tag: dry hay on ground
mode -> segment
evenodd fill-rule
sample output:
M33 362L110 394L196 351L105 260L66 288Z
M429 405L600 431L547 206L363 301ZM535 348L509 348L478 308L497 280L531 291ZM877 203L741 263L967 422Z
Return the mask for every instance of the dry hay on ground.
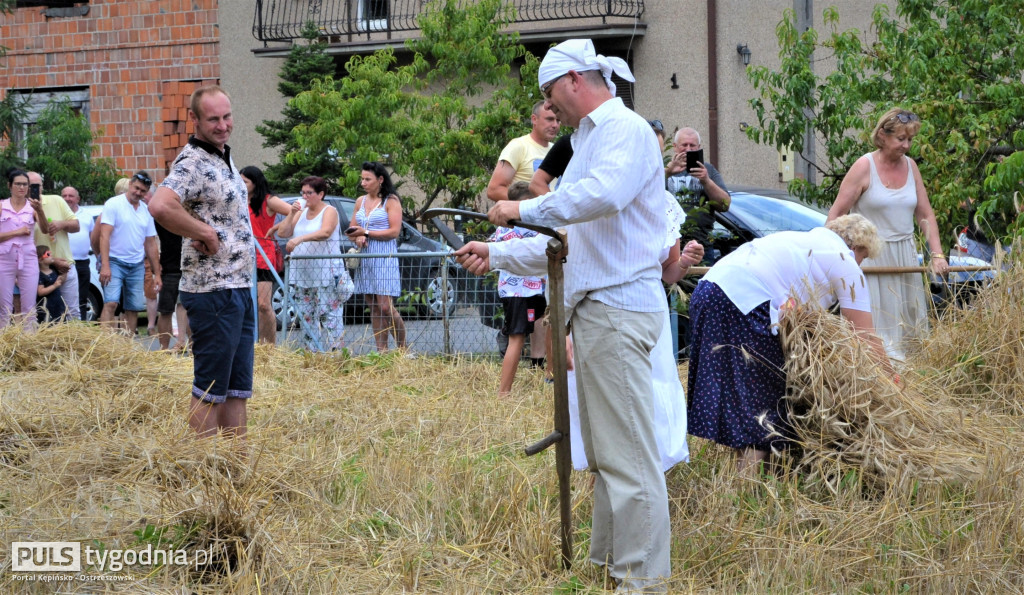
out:
M997 412L1024 417L1024 263L1014 261L1009 271L997 277L991 285L975 297L966 308L948 309L933 325L932 333L912 359L912 364L919 374L934 378L941 384L945 393L968 407L978 406Z
M557 485L551 453L524 459L521 447L550 431L550 402L538 372L520 370L516 399L496 400L497 367L490 361L433 358L407 359L399 353L350 359L257 346L255 396L249 407L249 437L244 448L225 440L194 441L185 422L192 360L164 352L148 352L124 338L83 325L61 325L28 336L12 329L0 335L0 531L4 542L69 540L107 549L147 547L211 551L213 559L199 567L133 568L134 583L70 581L59 586L63 592L117 591L239 593L315 592L319 593L420 591L451 592L547 590L570 575L559 575ZM23 588L8 571L0 574L0 593ZM577 494L586 495L586 477L576 479ZM586 497L576 503L586 517Z
M79 324L45 329L33 336L0 333L0 549L0 592L284 593L481 593L602 593L602 574L586 560L591 505L588 475L574 474L575 565L569 572L559 568L557 487L552 453L525 458L521 447L548 433L551 422L550 390L537 372L520 369L513 399L495 399L499 363L461 358L404 358L397 354L350 359L257 347L255 399L251 402L246 459L229 441L193 441L184 423L192 360L138 349L132 342ZM746 481L732 473L729 451L696 438L691 441L692 461L667 473L673 539L671 592L896 592L1024 592L1024 443L1018 432L1020 418L998 404L988 413L981 382L956 417L937 423L931 414L947 410L949 364L937 364L905 374L913 402L894 401L885 412L906 408L916 430L904 441L906 426L878 416L871 431L895 443L895 448L858 450L932 474L934 483L916 483L899 470L858 474L862 459L844 459L824 437L815 470L832 482L830 491L798 471ZM137 550L151 544L217 552L212 564L132 570L132 583L71 581L58 585L17 583L8 569L9 542L62 539ZM974 466L962 463L957 454L927 452L929 443L960 449L963 441L967 451L991 457ZM835 400L843 394L839 387L858 359L829 370ZM864 490L863 480L897 489ZM940 435L919 438L922 427ZM858 386L877 388L869 377Z

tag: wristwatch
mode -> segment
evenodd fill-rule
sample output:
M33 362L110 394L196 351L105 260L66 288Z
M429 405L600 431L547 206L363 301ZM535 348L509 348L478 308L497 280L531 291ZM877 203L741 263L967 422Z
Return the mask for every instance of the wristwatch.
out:
M370 233L368 230L364 230L364 234L367 239L369 239L370 235Z

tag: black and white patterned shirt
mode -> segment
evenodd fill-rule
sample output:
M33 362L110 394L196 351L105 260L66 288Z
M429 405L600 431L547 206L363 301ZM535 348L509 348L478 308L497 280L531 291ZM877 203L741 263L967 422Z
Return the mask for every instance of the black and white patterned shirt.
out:
M255 256L246 187L230 156L230 147L226 146L223 153L211 144L192 137L173 163L170 173L161 185L175 192L190 215L208 224L216 230L220 241L219 251L210 257L193 248L189 239L184 239L182 249L180 291L199 293L225 289L251 287Z

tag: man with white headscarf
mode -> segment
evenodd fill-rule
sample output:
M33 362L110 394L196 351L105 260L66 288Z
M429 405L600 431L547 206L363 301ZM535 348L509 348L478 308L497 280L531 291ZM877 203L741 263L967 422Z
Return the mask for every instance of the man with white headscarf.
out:
M567 226L569 252L565 268L565 304L574 339L582 437L591 472L596 473L590 560L605 567L623 590L664 591L670 574L670 527L667 494L654 432L650 353L660 333L666 302L660 279L659 241L664 235L664 176L659 145L649 124L614 96L612 72L629 81L635 80L623 60L597 55L591 40L569 40L549 50L539 68L539 83L547 105L563 122L577 129L572 138L574 153L556 191L524 202L500 201L489 212L489 220L501 226L514 219L550 227ZM544 236L492 244L471 242L455 253L460 263L472 273L481 275L492 268L523 274L543 274L546 264Z

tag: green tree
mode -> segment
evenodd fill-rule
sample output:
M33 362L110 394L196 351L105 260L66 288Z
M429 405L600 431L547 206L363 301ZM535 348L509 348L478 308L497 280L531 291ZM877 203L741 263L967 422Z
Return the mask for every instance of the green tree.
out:
M119 176L113 161L108 158L97 159L92 157L94 136L85 117L75 113L67 101L56 100L52 102L41 112L35 125L26 136L25 145L29 156L26 164L27 168L44 174L44 193L58 194L62 187L70 185L79 190L84 205L108 198Z
M0 103L0 142L3 146L0 150L0 198L5 198L9 196L9 188L6 173L12 168L25 166L19 155L20 148L15 133L19 128L24 120L26 113L26 101L20 94L8 93Z
M352 196L361 193L358 184L362 160L382 160L391 165L398 179L414 185L424 197L419 212L437 203L459 208L472 203L486 185L500 149L514 135L522 134L524 118L540 94L535 84L538 61L518 43L518 35L499 32L511 22L512 14L499 0L486 0L461 8L456 0L446 0L431 5L419 18L422 38L405 42L412 58L399 64L392 49L382 49L369 56L355 56L346 63L346 75L340 80L323 80L289 103L309 119L292 131L299 148L285 158L296 167L325 155L335 155L345 170L333 180ZM523 59L518 78L512 75L512 64ZM404 197L406 209L413 207L410 197Z
M16 0L0 0L0 14L11 14ZM6 54L7 49L6 46L0 45L0 58L3 58Z
M290 188L297 189L300 181L306 176L314 174L330 178L339 175L339 165L328 153L311 155L306 160L290 160L285 157L299 148L291 132L296 126L310 123L309 118L289 103L282 112L283 120L265 120L255 128L264 138L263 147L278 148L280 162L266 166L264 171L271 188L282 190ZM281 69L278 91L285 97L292 98L311 88L315 80L333 77L336 70L333 58L325 53L327 44L319 39L319 31L314 23L308 21L300 33L307 43L294 45Z
M843 176L859 155L874 149L867 136L882 112L897 105L920 115L923 125L911 148L946 240L952 237L952 228L965 222L966 212L962 205L969 199L978 201L983 222L998 236L1005 232L1014 219L1010 178L1021 179L1024 144L1024 47L1019 42L1024 32L1024 0L899 0L894 18L883 4L875 8L872 21L877 40L866 44L858 30L839 30L839 14L833 7L824 11L825 36L813 29L798 31L793 11L787 11L777 29L781 61L780 69L750 68L747 74L761 96L751 101L759 123L746 131L753 140L779 148L790 147L808 159L804 144L805 130L813 129L815 146L810 164L822 181L818 186L799 179L789 184L792 193L821 205L832 204ZM819 75L812 68L812 63L832 65L835 69Z

